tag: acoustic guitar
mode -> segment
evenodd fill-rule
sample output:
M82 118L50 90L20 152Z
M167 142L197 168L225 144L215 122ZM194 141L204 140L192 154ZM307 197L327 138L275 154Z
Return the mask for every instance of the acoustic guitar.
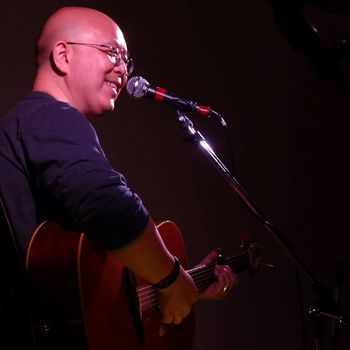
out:
M113 260L108 252L92 243L84 233L66 231L58 224L51 222L43 222L34 233L28 249L26 266L31 286L33 303L32 330L35 345L38 349L63 350L73 349L78 350L151 350L191 349L194 337L194 311L179 325L169 325L165 335L159 337L159 329L161 322L156 290L149 284L133 274L123 266ZM176 224L170 221L164 221L157 226L164 242L173 255L177 256L182 266L188 269L185 249L181 234ZM236 272L253 269L258 252L256 243L249 243L249 246L237 254L227 258L222 258L221 264L227 264ZM215 280L214 271L216 262L187 270L193 279L199 291L203 291Z

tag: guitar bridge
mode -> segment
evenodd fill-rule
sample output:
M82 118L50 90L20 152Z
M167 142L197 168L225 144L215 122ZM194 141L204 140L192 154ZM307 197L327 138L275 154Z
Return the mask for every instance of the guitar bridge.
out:
M128 298L130 312L131 316L136 332L138 342L142 345L144 344L144 331L141 317L140 306L139 300L136 288L136 282L134 273L127 269L126 270L125 286Z

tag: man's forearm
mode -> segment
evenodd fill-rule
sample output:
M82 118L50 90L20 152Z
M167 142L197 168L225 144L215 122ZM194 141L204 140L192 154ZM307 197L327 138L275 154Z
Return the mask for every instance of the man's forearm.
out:
M122 248L112 251L111 253L119 262L145 280L153 284L158 282L170 274L174 267L174 259L172 255L165 246L161 237L152 219L151 218L144 232L134 241Z

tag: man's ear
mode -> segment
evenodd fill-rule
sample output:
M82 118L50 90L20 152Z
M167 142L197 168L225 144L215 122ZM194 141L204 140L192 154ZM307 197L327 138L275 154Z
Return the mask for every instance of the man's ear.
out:
M69 46L66 42L62 41L56 42L52 50L50 59L52 67L57 73L61 75L65 75L68 71L69 65L69 54L70 50Z

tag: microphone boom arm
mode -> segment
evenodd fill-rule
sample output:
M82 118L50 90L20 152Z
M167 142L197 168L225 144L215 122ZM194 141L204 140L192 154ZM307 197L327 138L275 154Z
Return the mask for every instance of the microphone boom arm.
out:
M344 317L339 309L339 307L332 297L330 296L325 287L320 280L316 278L313 274L297 256L291 244L283 234L263 216L258 208L250 198L247 192L241 185L215 153L200 132L195 129L192 122L183 111L177 110L178 121L180 122L183 129L187 132L188 138L192 143L199 147L202 153L210 160L225 179L244 204L255 217L264 227L270 235L296 268L302 272L311 284L319 299L319 303L317 303L317 309L312 307L313 312L317 311L319 315L327 316L343 325L350 327L350 319Z

